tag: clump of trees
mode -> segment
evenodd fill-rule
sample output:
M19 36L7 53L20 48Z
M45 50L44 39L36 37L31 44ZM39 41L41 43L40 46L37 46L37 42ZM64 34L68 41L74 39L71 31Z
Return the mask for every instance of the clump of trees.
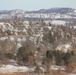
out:
M76 58L75 57L75 56L73 51L67 52L66 53L58 50L48 50L47 49L46 54L43 59L42 64L42 65L46 66L47 71L49 72L50 70L51 65L64 66L66 66L66 69L69 73L70 69L72 71L76 68L75 65L76 61L74 64L72 58ZM76 59L73 59L75 60L76 60Z
M59 66L67 65L71 62L68 61L70 60L73 55L74 57L74 55L73 51L69 52L65 52L67 53L57 50L51 50L53 51L48 50L46 53L46 55L49 59L50 57L50 61L52 59L53 60L54 59L55 60L55 64Z
M18 49L17 56L16 56L18 64L21 65L29 65L33 66L34 64L34 55L31 50L27 49L30 47L27 45L25 47L21 47Z

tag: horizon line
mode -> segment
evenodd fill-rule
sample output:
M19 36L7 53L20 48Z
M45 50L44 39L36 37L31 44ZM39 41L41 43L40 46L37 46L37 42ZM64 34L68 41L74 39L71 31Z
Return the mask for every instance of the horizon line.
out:
M4 11L15 10L19 10L30 11L34 11L43 10L50 9L61 8L67 8L76 9L76 8L70 7L53 7L49 8L44 8L38 9L26 10L19 8L7 9L2 9L4 10L1 9L0 11Z

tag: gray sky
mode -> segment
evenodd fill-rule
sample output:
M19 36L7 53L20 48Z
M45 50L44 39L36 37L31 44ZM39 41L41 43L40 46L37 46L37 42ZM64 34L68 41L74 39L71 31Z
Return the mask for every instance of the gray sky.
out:
M13 10L11 9L17 9L30 10L34 10L45 9L57 7L67 7L76 8L76 0L0 0L0 10L11 10L9 9Z

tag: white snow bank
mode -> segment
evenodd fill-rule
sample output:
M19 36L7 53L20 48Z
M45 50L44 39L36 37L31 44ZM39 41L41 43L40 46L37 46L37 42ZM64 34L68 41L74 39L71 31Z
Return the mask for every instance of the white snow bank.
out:
M53 70L58 70L60 67L61 70L65 70L65 67L63 66L58 66L54 65L56 66L52 65L51 68Z
M53 19L52 24L64 25L65 25L66 22L61 20L54 20Z
M0 69L0 73L8 73L21 72L25 72L29 71L29 68L25 66L18 66L8 65L4 65L6 66L1 66Z
M51 30L53 28L49 26L48 25L48 29Z
M64 50L62 51L66 52L71 49L71 45L70 44L66 44L64 45L59 45L56 50Z

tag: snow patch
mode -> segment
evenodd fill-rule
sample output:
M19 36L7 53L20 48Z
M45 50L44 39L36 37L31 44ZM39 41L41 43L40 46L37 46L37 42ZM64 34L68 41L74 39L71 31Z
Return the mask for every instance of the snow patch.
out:
M66 51L70 50L71 46L70 44L67 44L63 45L59 45L56 50L63 50L64 52L68 52Z
M17 49L18 48L22 47L21 43L18 43L17 45Z
M29 68L25 66L18 66L10 65L6 65L1 67L0 68L0 73L8 73L21 72L25 72L29 71Z
M51 30L53 28L49 26L48 25L48 29Z
M65 25L66 22L61 20L54 20L50 23L54 24L58 25L56 24L61 25Z
M16 39L12 36L10 36L10 40L13 41Z

